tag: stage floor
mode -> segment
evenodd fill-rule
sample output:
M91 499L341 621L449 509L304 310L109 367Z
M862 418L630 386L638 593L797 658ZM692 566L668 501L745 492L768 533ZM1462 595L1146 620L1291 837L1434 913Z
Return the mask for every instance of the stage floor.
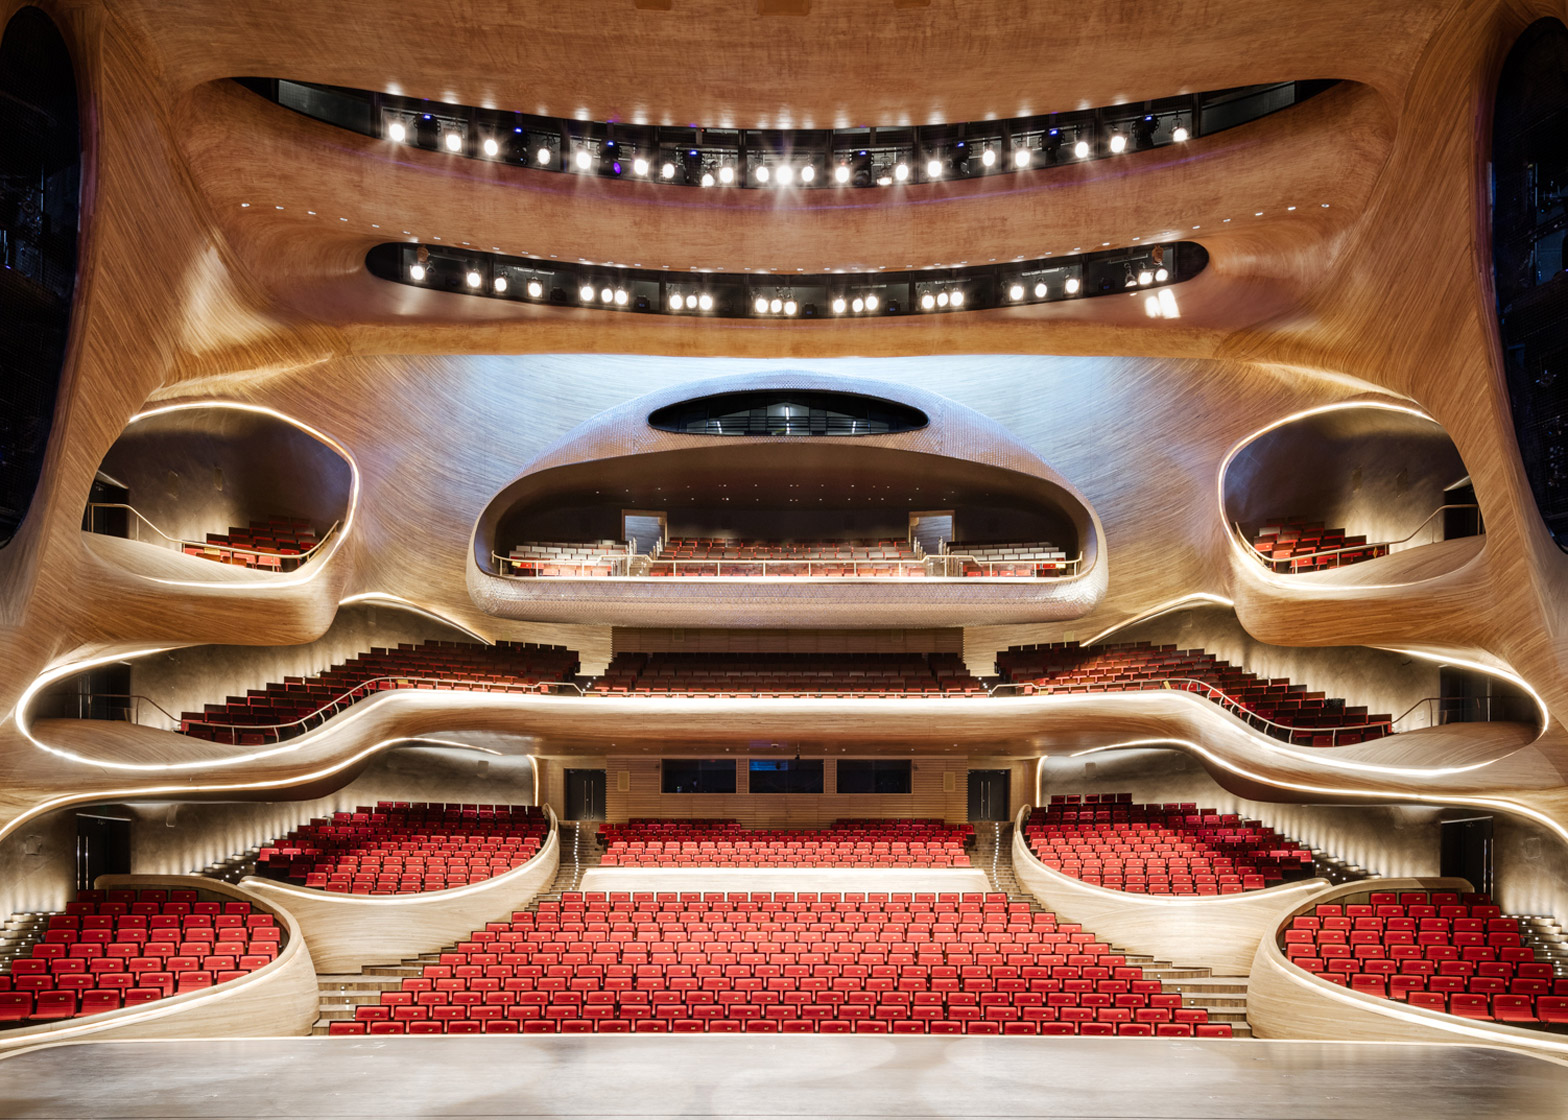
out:
M1051 1038L695 1037L490 1037L83 1042L34 1050L0 1060L0 1115L9 1118L291 1118L492 1117L655 1120L683 1117L765 1120L921 1118L1132 1118L1349 1118L1375 1120L1561 1116L1568 1112L1568 1066L1487 1048L1388 1044Z

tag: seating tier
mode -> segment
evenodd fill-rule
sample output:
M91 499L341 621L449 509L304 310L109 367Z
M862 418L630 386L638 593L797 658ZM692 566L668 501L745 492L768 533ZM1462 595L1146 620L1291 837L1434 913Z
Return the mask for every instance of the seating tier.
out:
M967 670L958 654L622 653L616 655L603 675L592 683L589 692L601 695L640 693L729 695L868 695L985 696L985 686Z
M938 820L893 819L870 821L838 821L826 829L744 829L735 821L632 821L625 825L603 825L598 832L606 848L601 865L608 867L969 867L966 845L974 838L972 825L950 825Z

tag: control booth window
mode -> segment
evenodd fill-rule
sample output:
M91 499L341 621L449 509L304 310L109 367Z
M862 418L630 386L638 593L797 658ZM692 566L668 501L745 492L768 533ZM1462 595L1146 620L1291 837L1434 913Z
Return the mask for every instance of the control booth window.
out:
M837 764L837 792L841 794L910 794L912 790L912 760L904 759L840 759Z
M787 793L820 794L824 792L823 759L751 759L749 767L749 789L752 794Z
M734 759L664 759L662 763L662 793L717 793L732 794L736 792L736 767Z

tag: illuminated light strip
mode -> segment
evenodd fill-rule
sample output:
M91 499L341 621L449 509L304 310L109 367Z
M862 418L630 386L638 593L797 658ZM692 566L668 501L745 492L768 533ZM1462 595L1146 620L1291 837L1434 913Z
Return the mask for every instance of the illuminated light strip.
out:
M274 893L306 901L321 903L387 907L452 901L500 886L510 885L512 880L528 872L537 872L540 860L549 852L549 841L555 841L557 856L559 860L559 823L551 811L550 830L545 844L533 858L513 869L477 883L434 891L394 895L363 895L330 891L267 880L264 888L257 888L259 896L265 898Z
M1079 643L1081 648L1095 645L1110 635L1119 631L1164 615L1199 605L1215 605L1234 608L1235 604L1233 600L1217 594L1205 592L1196 592L1171 601L1151 609L1130 619L1114 624L1092 637Z
M312 580L338 552L349 533L356 513L361 489L360 471L356 459L348 449L334 438L306 423L268 406L221 400L203 400L166 405L138 413L127 422L127 428L139 421L174 412L196 409L228 409L268 416L286 423L307 434L337 452L349 466L351 473L351 490L347 511L340 531L328 554L299 569L289 577L269 578L264 582L238 584L225 582L174 580L149 576L139 576L149 582L167 586L222 590L240 593L300 586Z
M1107 751L1136 748L1181 746L1237 775L1269 786L1301 792L1359 799L1379 798L1431 805L1465 805L1525 816L1547 828L1568 845L1568 829L1546 814L1519 803L1501 798L1479 797L1444 792L1418 793L1384 789L1358 789L1313 785L1259 774L1234 763L1190 740L1174 737L1138 740L1085 749L1066 756L1074 758ZM1434 770L1430 771L1402 771L1409 774L1456 772Z
M367 603L383 603L419 614L460 631L489 646L495 646L495 641L482 635L428 607L416 603L400 596L383 592L362 592L339 600L339 606Z

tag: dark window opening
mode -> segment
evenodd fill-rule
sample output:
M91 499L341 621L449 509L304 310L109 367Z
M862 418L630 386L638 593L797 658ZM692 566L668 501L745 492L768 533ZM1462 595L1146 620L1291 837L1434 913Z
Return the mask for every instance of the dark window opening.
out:
M664 759L661 767L662 793L732 794L736 792L736 764L734 759L701 760L697 759Z
M822 759L751 759L749 765L749 789L752 794L820 794L824 792L824 768Z
M920 429L928 423L928 417L918 409L890 401L841 392L776 389L747 391L709 396L660 408L649 416L650 425L661 430L690 434L724 435L807 436L879 435Z
M1533 722L1538 718L1538 710L1534 702L1522 688L1510 681L1472 669L1444 665L1440 670L1440 697L1437 723L1441 724L1496 721Z
M1476 891L1492 895L1494 888L1494 818L1487 816L1441 822L1440 841L1440 874L1444 877L1456 877L1468 880Z
M908 794L912 792L912 760L840 759L837 764L837 792L841 794Z

